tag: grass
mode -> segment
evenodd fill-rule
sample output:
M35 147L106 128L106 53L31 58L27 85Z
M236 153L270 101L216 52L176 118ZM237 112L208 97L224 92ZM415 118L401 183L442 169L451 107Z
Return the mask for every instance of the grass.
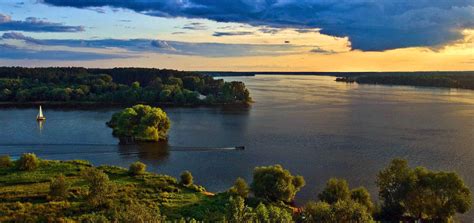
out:
M39 167L32 171L20 171L16 165L9 167L0 167L0 222L8 222L25 221L42 222L55 221L59 219L70 221L79 221L84 218L99 215L109 216L110 208L94 208L87 206L86 197L88 189L88 183L81 177L81 171L90 168L96 168L105 172L116 189L111 202L115 204L122 203L126 200L135 200L149 206L157 205L160 209L162 215L166 216L168 220L179 219L183 217L199 220L210 219L218 220L223 218L228 197L224 194L212 196L203 193L203 188L195 185L186 187L178 183L177 179L170 176L150 173L131 177L127 169L111 166L104 166L94 167L85 161L59 161L41 160ZM50 180L61 174L65 175L67 182L71 185L68 191L69 195L66 201L50 201L48 197Z

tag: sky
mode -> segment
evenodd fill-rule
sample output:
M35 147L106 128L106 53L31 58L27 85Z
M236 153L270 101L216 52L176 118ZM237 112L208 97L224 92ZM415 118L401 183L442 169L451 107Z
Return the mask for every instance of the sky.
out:
M204 71L435 71L474 70L474 0L252 0L0 0L0 66L72 66L95 67L148 67Z

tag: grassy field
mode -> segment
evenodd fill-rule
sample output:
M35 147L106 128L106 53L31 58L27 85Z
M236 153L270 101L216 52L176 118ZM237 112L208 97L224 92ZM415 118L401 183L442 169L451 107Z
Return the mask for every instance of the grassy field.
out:
M19 170L17 164L7 167L0 167L0 222L72 222L76 221L85 222L99 221L104 217L108 219L113 219L116 213L137 201L146 208L158 208L160 215L169 220L179 219L183 218L201 220L222 220L226 212L226 204L229 198L226 193L216 195L206 192L201 186L193 185L184 186L179 183L177 179L169 176L150 173L132 176L127 169L111 166L104 166L94 167L85 161L57 161L41 160L38 168L30 171ZM115 189L114 193L109 195L109 203L101 207L91 207L87 202L87 195L89 188L89 184L82 176L82 172L90 168L95 168L101 170L107 175ZM49 198L50 185L51 179L62 174L66 177L66 182L70 185L67 200L54 201Z

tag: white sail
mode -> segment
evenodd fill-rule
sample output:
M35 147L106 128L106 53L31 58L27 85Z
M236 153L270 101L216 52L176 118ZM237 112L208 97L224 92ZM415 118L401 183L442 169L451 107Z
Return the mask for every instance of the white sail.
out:
M39 112L38 117L41 118L43 117L42 108L43 107L39 106Z

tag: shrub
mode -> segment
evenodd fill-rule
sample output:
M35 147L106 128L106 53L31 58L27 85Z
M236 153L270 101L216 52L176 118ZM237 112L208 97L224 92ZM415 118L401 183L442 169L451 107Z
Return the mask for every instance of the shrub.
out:
M68 195L69 184L66 180L65 176L61 174L62 175L59 175L53 179L52 180L50 184L50 190L49 195L52 200L66 200Z
M82 174L84 178L89 184L89 193L87 199L89 204L94 207L103 205L107 203L109 199L115 192L115 187L110 181L107 174L102 171L95 168L90 168L85 170Z
M133 163L132 163L129 168L129 173L132 175L141 175L145 173L146 171L146 165L143 163L138 161Z
M40 161L36 156L35 154L31 153L24 153L20 158L18 161L18 166L20 170L32 171L33 170L37 169L40 163Z
M247 198L250 189L245 180L239 177L234 183L234 184L229 190L230 193L236 195L240 196L244 198Z
M257 167L254 169L253 180L251 188L254 193L256 197L265 199L273 202L278 201L289 202L293 200L297 192L305 185L304 178L301 176L293 176L289 171L285 169L280 165L273 166Z
M13 163L10 157L11 156L6 155L2 155L1 157L0 155L0 168L5 168L14 166L13 165Z
M192 172L187 171L184 171L180 176L181 180L180 183L186 186L193 184L193 177L191 173Z

